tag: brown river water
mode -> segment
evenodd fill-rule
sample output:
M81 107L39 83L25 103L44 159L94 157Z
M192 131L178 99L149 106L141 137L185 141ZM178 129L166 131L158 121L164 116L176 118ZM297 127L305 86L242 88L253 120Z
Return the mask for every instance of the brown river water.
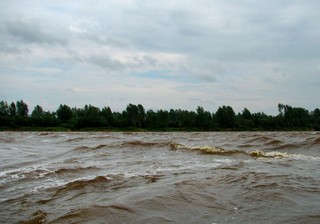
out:
M46 133L26 132L0 132L0 223L202 223L206 224L221 223L320 223L320 132L200 132L155 133L87 132Z

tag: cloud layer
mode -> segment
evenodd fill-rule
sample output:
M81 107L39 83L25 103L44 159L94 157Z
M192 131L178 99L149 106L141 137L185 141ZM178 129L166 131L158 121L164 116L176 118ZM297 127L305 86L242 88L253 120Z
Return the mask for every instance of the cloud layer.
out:
M167 1L132 0L128 1L48 1L21 1L13 0L0 2L0 98L9 101L15 101L22 98L32 106L39 104L48 110L55 110L60 103L81 107L89 103L100 107L109 106L115 110L123 110L128 103L141 103L148 109L162 109L177 108L193 110L199 105L213 112L221 105L232 105L237 112L246 107L253 111L264 111L268 113L276 113L278 102L312 109L319 107L320 83L319 71L320 47L319 1L211 1L207 0Z

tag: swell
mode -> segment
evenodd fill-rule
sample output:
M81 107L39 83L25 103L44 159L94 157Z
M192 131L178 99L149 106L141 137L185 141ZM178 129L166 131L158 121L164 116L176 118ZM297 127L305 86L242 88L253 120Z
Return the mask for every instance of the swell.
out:
M280 159L284 158L299 159L320 159L319 157L305 156L307 155L297 154L291 154L280 152L275 151L267 152L259 150L245 151L247 150L232 150L224 149L219 147L205 146L193 146L191 147L180 144L171 141L170 146L171 150L181 150L185 149L194 151L198 151L202 153L203 154L207 154L224 156L241 155L245 155L249 156L253 158L273 158Z

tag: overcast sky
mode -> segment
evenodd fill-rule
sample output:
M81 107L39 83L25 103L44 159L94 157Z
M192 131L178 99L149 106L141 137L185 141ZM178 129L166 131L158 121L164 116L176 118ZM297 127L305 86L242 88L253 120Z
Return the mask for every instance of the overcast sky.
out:
M254 0L116 0L87 1L17 0L4 1L0 1L0 99L10 102L22 99L28 103L30 112L37 103L47 110L55 111L60 104L66 104L72 107L83 107L86 103L99 107L110 106L113 111L123 111L129 103L141 104L147 109L179 109L196 110L198 105L214 113L221 105L231 105L236 112L241 112L245 106L252 112L264 111L268 114L277 114L277 104L281 103L313 110L319 107L320 89L320 0Z

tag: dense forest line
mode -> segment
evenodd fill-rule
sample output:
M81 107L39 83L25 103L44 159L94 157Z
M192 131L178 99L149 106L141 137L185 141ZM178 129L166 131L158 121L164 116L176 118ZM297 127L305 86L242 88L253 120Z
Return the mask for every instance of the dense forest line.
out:
M5 101L0 101L0 124L1 130L34 130L41 128L51 130L146 130L165 131L169 130L198 131L202 130L207 131L232 130L245 131L264 130L268 131L273 130L320 130L320 111L318 108L312 111L301 108L292 107L288 105L278 104L278 108L279 114L275 116L267 115L264 112L252 113L245 107L241 113L236 114L231 106L222 106L218 108L216 112L205 111L203 107L198 106L196 111L191 111L178 109L162 110L155 111L151 110L146 111L142 105L129 104L123 112L112 112L110 107L99 108L91 105L85 105L84 108L72 108L67 105L60 105L55 112L44 111L42 107L38 105L29 113L28 105L22 100L9 104Z

